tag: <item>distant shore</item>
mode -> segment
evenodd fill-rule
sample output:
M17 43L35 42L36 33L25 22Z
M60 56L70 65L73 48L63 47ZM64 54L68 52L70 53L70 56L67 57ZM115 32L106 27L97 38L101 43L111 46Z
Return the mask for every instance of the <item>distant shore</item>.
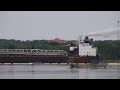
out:
M55 63L50 63L52 64L48 63L41 64L39 63L0 63L0 65L9 65L7 64L11 65L15 64L13 65L22 65L20 64L29 65L68 65L70 64L64 63L59 63L61 64ZM120 65L120 63L107 63L107 65ZM85 63L78 63L81 65L85 65Z

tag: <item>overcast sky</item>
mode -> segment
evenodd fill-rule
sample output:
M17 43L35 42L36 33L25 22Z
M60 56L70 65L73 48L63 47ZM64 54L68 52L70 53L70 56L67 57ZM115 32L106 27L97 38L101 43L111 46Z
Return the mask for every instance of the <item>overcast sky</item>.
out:
M67 40L76 39L77 39L79 35L83 34L84 35L90 32L93 32L98 30L102 30L108 28L112 28L117 27L117 21L120 20L120 11L0 11L0 38L5 39L12 39L23 40L46 39L53 39L57 37L58 38ZM113 36L108 39L112 39L116 37ZM98 38L101 39L103 38ZM104 39L106 39L105 37Z

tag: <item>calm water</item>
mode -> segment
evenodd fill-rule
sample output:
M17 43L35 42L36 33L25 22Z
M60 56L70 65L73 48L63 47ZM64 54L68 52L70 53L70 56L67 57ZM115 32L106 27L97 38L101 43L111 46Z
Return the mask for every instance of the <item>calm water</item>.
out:
M84 69L86 68L82 69L69 69L71 68L67 65L0 65L0 79L120 79L120 67L115 66L113 67L109 67L106 69Z

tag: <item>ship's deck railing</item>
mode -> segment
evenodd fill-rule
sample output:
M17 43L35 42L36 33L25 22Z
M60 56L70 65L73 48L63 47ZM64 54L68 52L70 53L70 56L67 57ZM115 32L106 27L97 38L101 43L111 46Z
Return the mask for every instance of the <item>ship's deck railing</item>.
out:
M67 52L63 50L49 50L35 49L0 49L0 54L19 54L32 55L62 55L66 56L67 54Z

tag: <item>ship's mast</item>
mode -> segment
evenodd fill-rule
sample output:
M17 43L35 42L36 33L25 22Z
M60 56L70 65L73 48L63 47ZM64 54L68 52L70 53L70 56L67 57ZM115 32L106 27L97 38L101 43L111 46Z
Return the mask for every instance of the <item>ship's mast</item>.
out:
M83 43L82 36L83 35L79 36L78 41L79 45Z
M117 36L117 37L119 41L119 32ZM118 28L119 26L120 21L116 21L118 22Z

